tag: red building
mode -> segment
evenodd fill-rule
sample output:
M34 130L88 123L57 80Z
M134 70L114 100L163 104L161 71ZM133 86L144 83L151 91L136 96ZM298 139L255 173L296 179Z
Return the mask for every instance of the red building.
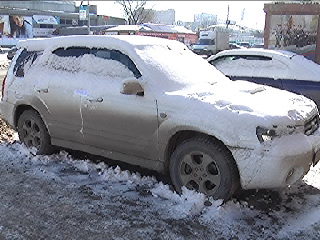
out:
M194 44L197 40L197 34L181 26L166 25L158 24L142 24L140 25L120 25L106 30L106 34L127 35L139 35L156 37L165 38L171 40L177 40L186 44L186 45L190 45Z

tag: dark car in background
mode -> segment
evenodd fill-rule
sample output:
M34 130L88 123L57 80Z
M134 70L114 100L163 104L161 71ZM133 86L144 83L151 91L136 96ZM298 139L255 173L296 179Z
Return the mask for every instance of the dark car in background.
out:
M239 45L246 48L251 48L251 46L249 42L241 42L237 45Z
M246 48L235 43L229 43L229 48L232 49L243 49Z
M256 49L236 49L223 51L207 59L210 63L232 80L244 80L274 87L286 90L303 95L315 101L319 108L320 106L320 66L312 61L307 59L303 56L287 51L278 50Z

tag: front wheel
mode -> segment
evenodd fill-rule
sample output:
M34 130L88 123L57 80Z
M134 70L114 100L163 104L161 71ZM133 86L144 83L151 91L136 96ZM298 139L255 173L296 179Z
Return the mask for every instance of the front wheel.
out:
M226 200L230 198L236 190L239 185L239 175L237 167L232 155L226 147L220 141L213 141L206 138L195 138L193 139L187 140L180 144L173 153L170 160L170 176L173 184L177 191L181 194L181 188L184 186L189 189L198 191L214 198L215 199L222 199Z
M25 110L21 115L18 120L18 124L17 128L20 141L28 147L35 147L37 150L37 154L51 154L53 149L51 143L50 136L44 123L39 115L36 111L32 110Z

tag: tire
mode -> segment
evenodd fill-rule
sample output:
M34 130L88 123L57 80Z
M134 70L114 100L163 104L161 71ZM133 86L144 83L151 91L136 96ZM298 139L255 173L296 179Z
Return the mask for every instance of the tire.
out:
M169 167L171 180L177 192L181 194L181 189L184 185L189 189L198 191L214 198L215 199L222 199L227 200L232 196L239 186L239 176L238 169L231 153L220 141L212 141L206 138L200 137L187 140L180 144L173 153L170 159L170 163Z
M17 128L20 141L27 147L35 147L37 150L36 154L39 155L51 154L53 152L53 148L51 144L51 139L47 129L43 121L37 112L33 110L25 110L21 115L18 120L18 124Z

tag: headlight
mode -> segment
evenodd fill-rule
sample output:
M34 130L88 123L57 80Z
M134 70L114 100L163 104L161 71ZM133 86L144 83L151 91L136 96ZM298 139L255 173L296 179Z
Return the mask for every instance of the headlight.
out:
M276 134L275 130L271 129L267 129L263 127L258 126L256 129L256 134L258 139L261 143L263 142L270 141L274 138Z

